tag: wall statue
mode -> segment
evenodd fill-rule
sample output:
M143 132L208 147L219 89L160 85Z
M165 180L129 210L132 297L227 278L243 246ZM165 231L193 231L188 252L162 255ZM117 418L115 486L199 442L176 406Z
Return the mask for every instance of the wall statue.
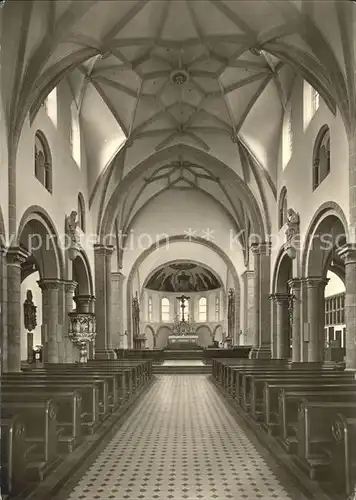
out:
M287 228L286 233L287 243L293 243L295 236L299 235L299 231L300 219L299 214L295 212L291 207L287 211Z
M235 309L236 305L235 304L235 293L234 289L230 289L228 293L228 337L233 338L235 329L235 316L236 318Z
M133 332L133 336L134 338L138 336L139 336L140 326L140 311L138 298L137 293L137 291L135 297L133 297L132 302L132 316Z
M32 292L31 290L27 290L26 298L23 305L24 309L24 325L27 330L27 358L29 363L33 362L32 361L33 354L33 335L32 331L36 328L37 324L37 320L36 313L37 307L34 305Z
M69 254L69 259L74 260L77 256L79 252L80 248L80 239L78 227L79 227L79 223L77 219L78 213L73 210L70 215L66 219L66 233L69 238L69 246L68 250Z

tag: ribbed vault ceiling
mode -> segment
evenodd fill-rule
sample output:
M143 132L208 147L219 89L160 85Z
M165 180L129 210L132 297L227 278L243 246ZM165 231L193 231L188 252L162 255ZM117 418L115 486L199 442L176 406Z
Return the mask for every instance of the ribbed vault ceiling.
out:
M33 1L5 2L2 9L1 91L10 138L17 142L27 111L33 119L46 95L64 77L68 81L79 113L87 160L89 191L92 203L96 201L100 220L118 185L149 158L159 158L153 184L152 170L142 177L135 195L125 199L126 207L120 217L127 224L136 207L148 200L142 191L156 195L158 187L182 183L204 189L223 204L239 225L246 227L253 216L243 198L231 201L217 179L223 177L212 166L204 173L205 163L190 157L193 150L206 154L227 167L251 189L266 222L268 218L268 197L275 196L276 169L283 112L297 71L318 89L328 106L335 112L337 104L346 124L355 111L354 56L350 49L354 37L350 2L252 1L207 0ZM176 149L163 160L160 154L171 148ZM224 177L225 184L234 185Z

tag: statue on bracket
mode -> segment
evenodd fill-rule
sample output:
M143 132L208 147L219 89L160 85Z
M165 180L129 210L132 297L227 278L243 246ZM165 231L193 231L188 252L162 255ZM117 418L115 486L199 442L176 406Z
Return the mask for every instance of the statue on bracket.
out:
M132 302L132 314L133 334L133 338L139 336L139 332L140 312L139 302L138 300L137 291L135 297L133 297Z
M228 293L228 336L229 338L233 338L235 327L235 290L231 288Z
M299 234L299 230L300 220L299 214L295 212L292 208L289 208L287 212L287 228L288 226L286 233L287 242L292 242L295 236Z
M296 256L299 245L298 239L300 232L300 218L299 214L295 212L291 207L287 211L287 222L286 239L286 243L285 247L288 254L293 260Z
M31 290L27 290L26 298L24 302L24 325L27 330L27 352L28 362L31 363L33 358L33 335L32 330L36 329L37 323L36 313L37 307L34 305L32 292Z
M69 239L69 246L68 250L69 254L69 259L74 260L77 256L80 250L80 238L78 229L79 223L77 219L78 214L74 209L70 215L66 217L66 233Z

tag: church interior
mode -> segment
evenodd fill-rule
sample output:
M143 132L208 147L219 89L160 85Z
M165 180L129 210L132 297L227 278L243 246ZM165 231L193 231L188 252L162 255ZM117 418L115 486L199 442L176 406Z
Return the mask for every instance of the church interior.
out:
M0 230L1 500L257 500L356 500L356 4L349 0L0 0Z

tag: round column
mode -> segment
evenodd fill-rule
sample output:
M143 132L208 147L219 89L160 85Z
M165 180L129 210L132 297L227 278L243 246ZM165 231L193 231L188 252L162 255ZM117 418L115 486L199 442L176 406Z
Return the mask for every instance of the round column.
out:
M325 323L324 316L324 295L325 287L328 281L328 280L322 277L306 277L307 297L307 312L309 333L308 346L308 362L313 362L322 363L324 359L324 327Z
M284 294L275 294L274 299L276 303L276 315L277 337L277 359L288 359L289 353L289 311L288 313L289 296Z
M44 361L50 363L59 363L59 355L58 344L61 339L58 339L58 292L60 287L60 283L58 279L41 279L38 283L42 291L43 315L43 325L45 329L44 357Z
M73 363L79 361L79 351L77 347L73 343L70 339L68 334L69 330L69 320L68 315L73 309L73 295L75 290L77 286L77 282L73 281L65 281L65 293L64 306L65 312L64 325L65 363Z
M9 372L17 372L21 371L21 333L22 329L21 320L21 264L27 260L28 254L18 247L13 247L8 249L6 256L7 262L7 343L7 368Z
M345 300L345 312L346 334L346 369L356 371L356 245L347 244L343 247L339 254L343 259L345 263L345 285L346 289Z
M301 280L296 278L288 281L293 300L293 305L291 318L292 326L292 362L301 362Z

